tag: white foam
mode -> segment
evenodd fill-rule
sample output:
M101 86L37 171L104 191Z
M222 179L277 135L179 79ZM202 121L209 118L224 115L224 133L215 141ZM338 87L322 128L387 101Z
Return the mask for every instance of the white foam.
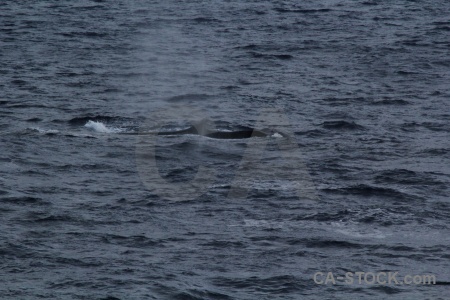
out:
M384 233L377 229L371 228L372 227L366 228L363 224L352 222L343 223L337 222L332 222L331 225L332 225L330 229L335 232L352 237L357 238L385 239L388 234Z
M29 129L36 131L40 132L38 133L49 134L56 134L60 132L57 130L50 129L48 130L37 127L32 127Z
M281 138L284 137L280 134L276 132L271 136L277 138Z
M89 120L84 126L85 127L92 130L96 132L105 133L115 133L120 132L123 130L119 128L110 128L106 126L102 122L98 122Z

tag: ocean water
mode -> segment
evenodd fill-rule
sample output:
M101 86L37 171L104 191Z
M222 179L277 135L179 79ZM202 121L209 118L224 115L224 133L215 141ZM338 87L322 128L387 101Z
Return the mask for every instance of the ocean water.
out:
M313 1L119 1L1 1L0 7L0 299L448 299L450 292L450 112L450 2L444 0L390 1L333 0ZM344 277L346 272L398 272L398 281L407 275L435 274L436 284L329 283L320 285L313 280L318 271ZM218 139L199 134L157 135L161 132L180 132L207 119L209 132L233 132L261 130L268 136L237 139Z

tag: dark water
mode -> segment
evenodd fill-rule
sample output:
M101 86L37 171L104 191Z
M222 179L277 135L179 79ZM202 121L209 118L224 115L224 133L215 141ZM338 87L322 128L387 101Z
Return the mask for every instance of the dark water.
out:
M4 1L0 3L0 259L0 299L448 299L450 276L450 214L449 193L450 171L450 3L444 0L430 1L112 1ZM316 284L312 278L317 271L343 275L347 272L399 272L399 276L435 274L438 285ZM218 131L232 131L253 128L270 130L270 136L233 140L208 138L200 135L157 136L148 134L160 130L180 130L207 117Z

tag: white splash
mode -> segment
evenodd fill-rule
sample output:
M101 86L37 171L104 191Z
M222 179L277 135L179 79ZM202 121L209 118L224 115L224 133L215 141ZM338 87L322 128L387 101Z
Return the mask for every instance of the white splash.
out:
M272 137L277 138L282 138L283 136L277 132L275 132L272 136Z
M98 122L89 120L84 126L85 127L92 130L96 132L105 133L117 133L122 131L122 129L118 128L109 128L105 126L106 125L101 122Z

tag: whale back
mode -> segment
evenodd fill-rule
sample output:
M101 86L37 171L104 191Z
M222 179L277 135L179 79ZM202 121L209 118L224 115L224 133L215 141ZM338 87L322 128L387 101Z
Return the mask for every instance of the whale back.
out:
M254 128L242 126L239 130L231 131L219 131L215 130L214 124L208 119L204 119L187 128L183 130L173 131L167 131L159 132L158 135L176 135L191 134L195 134L212 138L219 139L242 139L254 137L265 137L270 134L264 131L256 130Z

